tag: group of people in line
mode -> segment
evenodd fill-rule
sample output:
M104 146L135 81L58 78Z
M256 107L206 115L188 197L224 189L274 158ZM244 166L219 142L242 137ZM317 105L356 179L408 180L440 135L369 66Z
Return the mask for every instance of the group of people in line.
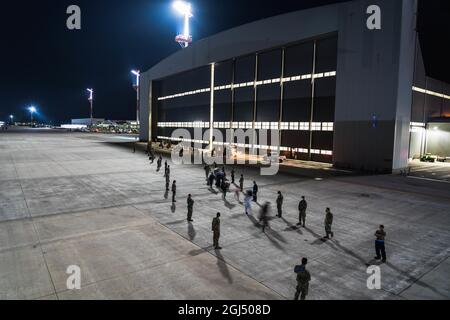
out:
M244 176L242 173L238 181L239 185L235 184L235 172L234 168L230 171L231 179L231 184L236 185L235 194L235 199L240 201L240 194L244 193L244 209L245 215L250 215L252 211L251 201L257 203L259 188L255 180L253 183L253 188L244 192ZM220 170L215 162L212 169L208 164L204 166L206 180L208 187L212 189L215 181L216 187L221 190L225 199L230 186L226 177L226 171L224 165ZM309 272L306 268L308 262L308 258L303 258L300 265L295 266L294 271L296 275L297 286L294 300L305 300L308 293L311 276ZM386 261L386 256L385 243L386 233L382 224L375 233L375 249L376 253L375 260L381 260L384 264ZM215 250L219 250L223 248L219 245L220 231L220 212L217 212L212 221L211 229L213 233L213 246ZM334 237L334 233L332 230L334 216L330 209L326 207L324 222L325 234L324 239L329 239ZM305 196L302 196L298 206L298 221L297 226L306 228L306 214L308 206ZM269 220L270 202L266 202L261 206L259 219L263 233L269 225ZM276 217L282 218L284 197L281 191L278 191L276 201L277 212ZM192 194L188 194L187 201L187 221L192 222L194 203ZM166 191L169 192L170 180L170 166L165 160L164 165L164 175L166 183ZM172 203L176 202L176 180L173 180L171 188L172 194ZM157 160L157 172L159 172L162 166L162 157L160 154ZM151 149L147 149L147 153L151 162L154 162L155 157Z

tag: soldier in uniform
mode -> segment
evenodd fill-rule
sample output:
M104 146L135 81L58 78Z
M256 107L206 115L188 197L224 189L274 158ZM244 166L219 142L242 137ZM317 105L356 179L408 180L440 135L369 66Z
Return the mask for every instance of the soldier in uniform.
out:
M384 226L380 225L379 229L375 232L376 242L375 240L375 245L376 255L375 259L378 260L382 259L382 262L385 263L386 261L385 241L386 233L384 230Z
M210 173L209 178L208 184L211 189L213 188L213 185L215 177L213 173Z
M162 165L162 158L163 157L159 156L157 162L157 171L159 172Z
M228 190L226 181L225 180L224 178L221 183L221 188L223 193L223 197L224 201L226 199L226 195Z
M206 164L205 165L204 167L206 179L208 182L210 170L210 166Z
M176 181L174 180L172 184L171 190L172 192L172 201L173 203L177 201L175 200L176 194Z
M170 180L170 165L168 165L166 169L166 174L165 174L167 178L168 176Z
M301 226L305 227L306 215L307 203L305 199L305 196L302 196L302 200L299 203L298 209L299 211L299 223L297 223L298 226L303 225Z
M330 239L330 234L332 238L333 236L334 238L334 234L332 231L333 215L330 210L330 208L326 208L326 214L324 223L325 225L325 230L326 234L325 238Z
M262 207L260 213L260 219L259 217L260 222L262 225L262 229L263 233L265 232L265 228L268 227L269 227L269 220L268 216L270 203L268 202L266 202Z
M278 215L277 213L277 217L281 218L282 216L282 207L284 199L283 195L282 195L281 191L278 191L278 196L276 200Z
M214 217L212 223L213 239L213 243L214 249L218 250L223 249L219 246L220 230L220 213L218 212L215 218Z
M297 285L296 292L294 300L298 300L300 295L300 300L305 300L307 295L308 295L309 285L310 279L311 281L311 276L308 270L306 270L307 260L308 262L307 258L303 258L302 260L302 264L300 266L296 266L294 271L297 275Z
M149 153L149 160L152 162L149 164L153 164L154 162L155 157L152 150L150 148Z
M188 211L187 216L187 221L192 222L193 222L192 217L193 212L194 200L192 198L191 194L189 194L187 200L187 207Z
M256 185L256 181L253 181L253 201L256 202L257 202L257 194L259 189L257 183Z
M170 179L167 175L166 178L166 191L169 191Z
M242 173L239 180L239 187L243 193L244 187L243 189L244 185L244 177Z
M167 165L167 159L164 164L165 168L164 175L165 178L167 174L168 163Z

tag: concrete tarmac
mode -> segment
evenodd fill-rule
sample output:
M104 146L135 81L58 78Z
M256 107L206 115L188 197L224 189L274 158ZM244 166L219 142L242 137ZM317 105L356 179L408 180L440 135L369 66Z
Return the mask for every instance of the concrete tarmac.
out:
M254 179L260 187L259 202L271 201L274 206L278 189L284 193L284 217L271 219L269 228L264 235L258 223L259 205L253 204L253 215L247 218L242 204L235 200L231 191L224 202L221 194L207 188L202 166L184 165L171 165L171 178L177 180L177 202L173 206L170 193L166 196L163 172L156 173L156 161L152 166L141 149L133 153L127 137L81 133L68 133L48 130L14 129L0 133L0 299L290 299L294 297L296 283L293 268L305 256L309 258L309 269L312 276L309 299L448 299L450 295L450 262L450 189L445 182L412 179L399 176L340 176L318 179L314 177L281 173L275 176L261 176L256 168L236 167L236 176L245 175L245 187L250 188ZM367 266L374 264L374 233L380 223L386 226L388 263L380 265L382 286L380 290L368 290L367 285ZM224 250L212 249L211 220L218 210L222 213L220 243ZM69 290L66 284L68 277L67 268L72 265L81 267L81 290ZM325 207L330 207L334 215L334 240L323 241ZM297 207L300 195L305 195L309 203L306 228L297 228L298 216ZM193 223L186 223L186 197L189 192L195 201Z

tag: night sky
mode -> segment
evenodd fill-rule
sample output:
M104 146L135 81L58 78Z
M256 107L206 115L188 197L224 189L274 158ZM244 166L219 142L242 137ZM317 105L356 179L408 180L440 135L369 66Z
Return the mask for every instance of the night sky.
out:
M136 68L145 71L169 55L181 49L174 41L175 34L181 29L182 19L173 12L170 0L33 0L23 1L17 0L2 3L0 11L0 30L2 43L0 49L0 120L4 121L12 113L18 121L30 119L26 109L31 103L39 109L39 120L49 123L69 122L71 118L88 118L89 112L86 88L91 87L95 88L94 116L110 119L135 119L135 92L132 87L131 69ZM191 26L194 41L245 23L291 11L343 1L311 0L284 1L280 0L192 0L194 15ZM450 83L450 52L448 42L450 38L450 0L421 0L420 6L419 29L425 59L429 75ZM66 27L66 8L72 4L80 5L82 13L82 31L69 31Z

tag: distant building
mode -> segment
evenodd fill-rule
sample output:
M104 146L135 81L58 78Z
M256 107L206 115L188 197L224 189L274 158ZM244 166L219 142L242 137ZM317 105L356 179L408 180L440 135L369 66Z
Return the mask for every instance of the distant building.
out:
M90 125L91 123L91 119L89 118L85 118L83 119L73 119L71 120L71 124L76 125ZM94 125L105 121L105 119L97 118L92 119L92 121Z

